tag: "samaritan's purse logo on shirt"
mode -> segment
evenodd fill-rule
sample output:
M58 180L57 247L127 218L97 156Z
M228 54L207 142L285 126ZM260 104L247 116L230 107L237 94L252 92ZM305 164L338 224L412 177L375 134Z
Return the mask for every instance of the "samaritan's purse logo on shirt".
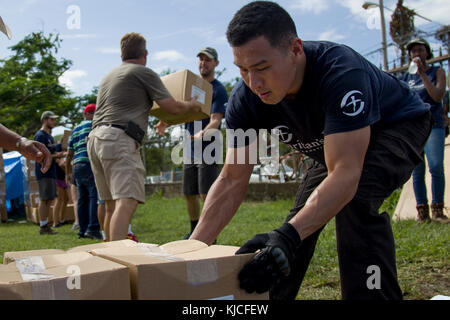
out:
M343 114L347 115L348 116L356 116L363 112L365 104L360 98L363 95L362 92L356 90L352 90L345 95L341 103L341 107Z

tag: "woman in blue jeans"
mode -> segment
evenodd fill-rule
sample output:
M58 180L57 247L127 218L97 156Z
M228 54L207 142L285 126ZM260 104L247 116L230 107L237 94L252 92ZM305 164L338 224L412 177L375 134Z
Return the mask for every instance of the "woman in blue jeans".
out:
M444 221L448 219L444 214L444 196L445 182L444 167L445 123L444 112L442 102L445 92L445 73L442 68L428 65L425 61L432 58L432 53L428 42L420 38L416 38L409 42L407 46L408 53L411 61L417 64L417 72L413 74L407 72L403 79L407 82L412 90L416 91L423 101L430 105L431 110L434 122L432 130L424 150L432 180L432 200L431 204L432 218L439 221ZM418 215L418 220L422 223L430 220L430 216L425 179L425 163L423 162L417 166L413 172L413 186L416 199Z

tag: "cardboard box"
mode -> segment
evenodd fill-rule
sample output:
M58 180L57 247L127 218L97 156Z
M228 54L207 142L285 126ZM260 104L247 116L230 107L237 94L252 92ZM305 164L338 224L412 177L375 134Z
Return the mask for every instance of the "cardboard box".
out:
M68 148L68 143L70 136L72 132L71 130L64 130L64 133L62 138L61 143L62 150L66 151Z
M34 179L30 180L29 178L28 182L29 180L29 190L30 194L33 193L39 193L39 188L37 180Z
M26 206L27 220L33 223L38 224L39 224L39 212L38 210L39 202L37 199L37 204L36 206L30 207ZM69 222L73 222L75 221L74 210L74 205L72 204L67 204L63 214L63 220L65 220ZM53 226L53 218L54 202L50 208L50 212L48 218L48 223Z
M35 193L30 193L29 198L30 196L30 206L33 208L38 208L40 200L38 191L37 193L33 192Z
M66 253L85 252L89 253L95 249L116 247L117 248L123 248L136 247L137 243L131 240L127 239L125 240L114 241L108 242L103 242L87 245L78 246L67 250L55 249L31 250L25 251L21 251L5 252L3 258L3 263L6 264L13 262L17 259L22 258L34 256L39 256L61 254Z
M29 181L32 180L36 180L35 166L35 162L36 161L27 159L26 161L27 173L27 177Z
M163 121L171 125L189 122L196 120L201 120L210 117L212 100L212 86L209 82L204 80L200 77L188 70L184 70L161 77L162 81L174 99L178 101L189 101L192 97L197 96L197 100L201 103L202 107L200 112L196 112L190 111L181 115L172 115L167 113L155 102L150 111L150 115L154 116Z
M38 208L30 207L29 208L29 218L27 215L27 220L35 224L39 225L39 217Z
M28 221L32 222L31 211L31 207L29 205L25 204L26 217L27 221Z
M13 262L17 260L18 259L35 256L39 256L52 255L67 253L63 250L59 249L44 249L42 250L33 250L21 251L9 252L5 252L3 258L3 264L8 264Z
M64 208L63 219L64 220L68 222L74 222L75 220L74 208L74 204L66 204L66 207ZM53 206L52 209L54 208Z
M129 272L125 266L82 252L53 255L36 256L20 259L6 265L0 265L0 300L6 300L26 299L41 300L130 300Z
M250 299L254 300L261 299L268 299L268 293L262 294L249 294L239 288L238 274L244 265L252 258L254 254L234 255L239 247L213 245L208 247L204 243L193 240L183 240L166 244L161 246L140 244L136 247L126 248L109 248L92 250L92 254L120 263L129 267L132 299L145 300L149 299L164 300L228 299L237 299L241 300Z
M68 222L74 222L75 220L74 209L74 205L72 204L66 204L66 206L63 213L62 219ZM55 206L56 200L54 200L51 205L51 215L52 215L51 220L49 216L49 221L53 222L53 211Z
M40 225L39 208L37 207L30 207L30 218L32 219L27 220L35 224ZM53 212L51 209L50 212L48 216L48 223L51 227L53 224Z
M80 252L86 252L90 253L94 250L96 249L109 248L125 248L136 247L139 245L136 242L128 239L124 239L126 240L111 241L107 242L101 242L93 244L78 246L67 250L67 253Z

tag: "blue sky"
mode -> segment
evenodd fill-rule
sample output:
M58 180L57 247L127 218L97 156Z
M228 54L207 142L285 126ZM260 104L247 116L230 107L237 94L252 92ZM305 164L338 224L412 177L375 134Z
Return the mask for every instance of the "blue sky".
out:
M14 33L11 41L4 36L0 36L0 57L5 58L11 54L7 47L16 43L29 33L43 30L47 33L59 33L64 40L59 55L73 61L73 67L60 79L77 95L89 93L93 87L98 85L102 78L107 72L121 63L119 45L121 36L128 32L139 32L147 39L149 54L148 66L158 73L168 68L175 71L189 69L198 73L196 53L205 46L212 46L218 50L220 63L219 69L227 68L220 80L230 80L239 75L238 70L233 64L232 52L226 41L225 34L227 26L236 11L250 1L240 0L144 0L129 0L125 1L109 0L2 0L0 15ZM328 40L347 44L359 52L365 54L380 47L381 35L379 24L379 12L378 8L366 10L362 8L363 0L281 0L277 2L289 11L296 23L299 36L304 40ZM450 0L410 0L403 3L426 17L444 24L450 24ZM439 26L416 17L416 26L426 31L435 29ZM379 66L382 60L381 53L374 53L367 58ZM80 11L79 28L73 18L73 5ZM384 7L395 9L396 0L384 0ZM389 60L397 58L398 52L393 48L389 48ZM390 20L390 11L385 11L387 27ZM437 44L432 44L433 48L438 48ZM388 43L392 42L388 34Z

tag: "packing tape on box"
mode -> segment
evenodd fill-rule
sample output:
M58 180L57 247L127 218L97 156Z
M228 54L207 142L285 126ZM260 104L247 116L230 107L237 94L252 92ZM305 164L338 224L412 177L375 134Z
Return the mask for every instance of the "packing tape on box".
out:
M138 246L144 253L146 256L172 261L183 261L184 259L175 256L169 253L162 248L157 246L148 245L139 243Z
M32 290L32 300L64 300L68 299L68 290L66 280L66 278L55 278L54 275L47 272L46 268L41 256L32 256L30 257L15 259L16 266L20 273L23 280L31 282Z
M218 273L217 264L215 260L206 260L202 261L188 261L186 265L187 278L187 282L191 285L196 286L216 281L219 278Z
M69 299L67 283L67 278L58 278L54 279L48 280L31 281L32 289L32 300L67 300Z

